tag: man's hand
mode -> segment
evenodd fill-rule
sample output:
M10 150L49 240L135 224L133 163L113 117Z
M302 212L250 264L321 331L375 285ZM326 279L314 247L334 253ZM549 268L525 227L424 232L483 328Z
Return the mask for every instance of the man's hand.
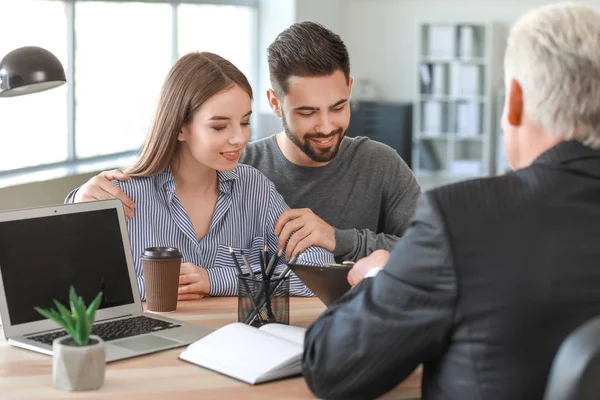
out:
M278 245L279 249L284 249L286 257L290 259L295 255L300 253L310 246L319 246L333 253L336 245L334 228L328 224L309 209L294 209L288 210L281 214L275 226L275 235L279 237Z
M189 263L182 263L180 269L178 297L178 301L199 299L210 293L210 283L207 271L205 269L188 262Z
M129 179L129 175L118 169L110 171L104 171L92 178L77 190L74 200L75 203L88 201L103 200L117 198L121 200L124 206L125 215L128 219L133 218L135 204L126 194L109 181L114 180L125 181Z
M348 282L353 286L357 285L365 276L368 272L375 268L383 268L387 262L390 256L389 252L385 250L376 250L368 256L359 260L348 273Z

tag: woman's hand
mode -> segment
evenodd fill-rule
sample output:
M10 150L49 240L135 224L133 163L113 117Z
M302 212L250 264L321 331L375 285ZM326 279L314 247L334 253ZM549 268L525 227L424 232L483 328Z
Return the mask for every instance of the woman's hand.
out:
M203 268L195 265L192 263L181 263L179 282L178 301L199 299L210 293L210 283L207 271Z

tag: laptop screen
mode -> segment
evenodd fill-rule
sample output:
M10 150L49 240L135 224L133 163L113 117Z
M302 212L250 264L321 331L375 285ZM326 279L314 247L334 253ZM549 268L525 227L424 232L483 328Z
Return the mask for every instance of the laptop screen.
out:
M52 300L57 299L68 307L69 286L73 285L78 295L82 296L87 307L99 291L104 292L100 309L134 303L134 298L116 209L104 209L52 216L0 222L0 266L11 325L32 322L45 319L33 308L37 306L44 308L55 307Z

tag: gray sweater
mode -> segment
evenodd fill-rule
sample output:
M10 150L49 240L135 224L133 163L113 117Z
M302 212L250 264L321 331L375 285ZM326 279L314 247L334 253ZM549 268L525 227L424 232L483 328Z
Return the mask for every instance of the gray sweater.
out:
M305 167L294 164L287 160L281 151L274 135L249 144L240 159L240 163L248 164L255 167L273 182L291 208L308 208L335 228L336 247L334 251L337 260L355 260L365 256L377 249L391 250L400 236L404 233L414 212L421 190L411 171L394 149L365 137L344 138L340 151L333 161L323 167Z

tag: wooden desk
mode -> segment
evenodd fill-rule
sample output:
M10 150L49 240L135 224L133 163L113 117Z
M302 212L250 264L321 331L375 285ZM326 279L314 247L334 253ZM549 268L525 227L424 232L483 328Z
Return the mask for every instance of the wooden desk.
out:
M217 399L242 398L247 399L282 398L295 399L314 398L301 377L253 386L249 385L182 361L177 358L183 348L171 350L110 363L106 367L105 385L99 391L70 393L57 390L52 385L52 360L49 356L9 346L0 333L0 399L74 399L85 398L154 400L159 399L175 400L192 399ZM169 315L171 317L211 327L217 328L237 320L237 298L206 298L200 300L180 303L177 312ZM290 305L290 324L306 327L317 318L326 307L316 298L292 298ZM384 399L420 399L420 386L421 372L417 371L393 391L387 394Z

